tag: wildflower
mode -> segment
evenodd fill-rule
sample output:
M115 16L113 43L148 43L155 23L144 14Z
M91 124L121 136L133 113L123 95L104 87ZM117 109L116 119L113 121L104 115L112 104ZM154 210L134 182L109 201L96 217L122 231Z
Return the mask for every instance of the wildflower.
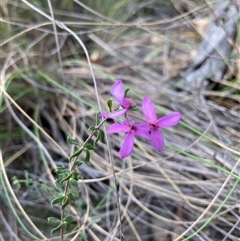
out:
M155 108L153 103L149 97L144 97L144 99L142 103L142 110L145 117L148 123L149 124L142 124L141 128L146 130L147 128L150 132L151 138L151 143L154 148L158 151L161 151L164 147L164 142L162 134L160 130L158 129L162 128L169 127L176 125L180 120L182 115L178 112L173 112L159 119L157 119Z
M135 122L133 121L125 121L122 123L115 123L111 125L107 131L108 134L124 132L126 133L125 137L119 152L119 156L122 160L123 159L131 154L133 150L134 142L134 135L139 136L147 139L150 140L150 136L148 132L145 127L143 128L142 129L142 124L135 124Z
M108 114L109 113L100 113L99 117L112 118L116 118L120 117L126 113L129 109L135 106L135 103L130 100L125 98L125 92L124 87L122 83L122 80L118 80L117 82L113 84L110 91L112 95L119 103L122 107L123 109L116 111L113 112Z

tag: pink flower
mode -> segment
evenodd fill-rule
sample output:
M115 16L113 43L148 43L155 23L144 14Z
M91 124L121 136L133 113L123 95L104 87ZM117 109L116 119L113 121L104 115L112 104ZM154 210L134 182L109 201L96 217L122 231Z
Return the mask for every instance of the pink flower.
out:
M110 91L112 95L119 103L122 107L123 109L110 113L111 114L105 113L100 113L99 117L112 118L116 118L120 117L126 113L129 109L135 106L135 103L130 100L125 98L125 92L124 87L122 83L122 80L118 80L117 82L112 85L111 90L112 91Z
M135 124L135 122L133 121L125 121L122 123L115 123L110 126L107 132L108 134L124 132L126 133L125 137L119 152L119 157L122 159L126 158L128 156L132 153L134 144L134 135L139 136L147 139L150 140L150 136L148 130L147 131L145 127L143 129L142 126L144 124Z
M148 129L150 131L151 139L151 143L154 148L158 151L161 151L164 147L164 142L162 134L160 130L158 129L162 128L169 127L176 125L180 120L182 115L178 112L173 112L159 119L157 119L155 108L153 103L149 97L144 97L144 99L142 103L142 110L145 117L148 123L149 124L142 124L141 128L146 130Z

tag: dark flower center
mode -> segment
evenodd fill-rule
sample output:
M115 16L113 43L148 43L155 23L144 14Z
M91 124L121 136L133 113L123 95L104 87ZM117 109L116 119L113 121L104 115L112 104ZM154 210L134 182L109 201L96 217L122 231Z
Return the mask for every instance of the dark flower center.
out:
M132 125L131 127L131 131L135 132L136 130L136 126Z
M158 129L159 127L157 124L153 123L151 123L150 126L150 130Z

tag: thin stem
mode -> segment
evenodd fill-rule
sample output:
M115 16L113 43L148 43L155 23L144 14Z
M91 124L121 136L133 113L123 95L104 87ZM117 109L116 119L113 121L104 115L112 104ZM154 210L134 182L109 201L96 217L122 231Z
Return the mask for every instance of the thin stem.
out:
M111 169L113 174L113 178L116 190L116 194L117 204L117 210L119 219L120 227L120 240L122 241L123 236L122 229L121 217L120 202L120 198L117 187L118 186L117 181L116 172L115 174L114 164L112 159L112 155L110 151L109 153L109 156L111 164ZM117 228L118 223L117 221L116 226Z
M105 118L97 125L93 131L88 137L82 145L81 148L82 150L85 146L100 128L105 122L108 119L106 118ZM80 154L79 155L75 157L75 158L72 162L69 167L69 171L71 172L75 166L77 160ZM64 192L64 196L66 196L68 191L70 180L71 179L68 179L65 184ZM61 214L61 223L63 223L64 215L64 210L62 207ZM61 241L63 241L64 236L64 232L62 227L61 229ZM120 107L118 106L116 106L113 111L114 111ZM66 199L63 199L62 204L62 206L65 200Z
M102 120L99 125L95 127L94 131L90 134L83 144L82 144L81 148L82 150L85 146L90 140L94 135L100 128L104 123L107 119L108 118L106 118ZM79 156L77 156L72 163L72 164L69 169L69 171L72 171Z
M96 126L94 130L88 137L82 145L81 148L82 150L85 146L94 135L97 132L107 119L106 117L105 119L104 119L100 122L98 126ZM66 196L68 191L70 180L69 178L66 182L64 190L64 196ZM80 154L73 160L73 161L69 168L70 173L71 172L75 166L75 164ZM62 207L61 214L61 223L63 223L64 215L64 210ZM61 241L65 240L63 239L64 237L64 232L62 227L61 230ZM62 204L63 206L63 204L65 200L66 199L63 199Z
M111 150L109 147L109 158L111 166L112 173L113 175L114 185L116 189L116 195L117 211L119 219L120 228L119 232L120 230L120 240L122 241L122 240L124 236L122 232L121 214L120 205L120 198L117 188L118 184L117 182L117 178L115 172L113 160L111 152ZM119 109L121 105L119 104L114 107L112 112L113 112ZM107 146L111 146L110 145L108 138L106 138L106 142ZM116 228L118 224L118 220L116 223Z
M65 196L66 196L69 185L69 181L68 179L65 186L64 195ZM63 222L64 216L64 210L62 207L61 216L61 224ZM64 237L63 227L62 229L61 227L61 241L63 241ZM64 202L64 198L63 200L62 204Z
M127 113L126 115L134 117L141 120L145 122L147 122L147 120L146 119L142 117L131 113ZM127 117L126 116L126 118L127 118Z

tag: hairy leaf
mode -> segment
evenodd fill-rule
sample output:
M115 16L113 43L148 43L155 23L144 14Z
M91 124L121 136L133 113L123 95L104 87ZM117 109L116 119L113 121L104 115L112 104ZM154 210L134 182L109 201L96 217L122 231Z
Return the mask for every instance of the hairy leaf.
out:
M62 207L62 211L70 202L69 197L67 196L66 196L63 201Z
M97 114L96 112L96 116L95 119L96 117L95 122L95 126L98 126L100 124L100 120L101 121L99 116L100 112L98 112Z
M66 231L68 232L72 231L71 228L71 224L68 222L65 223Z
M77 160L79 161L76 161L75 165L78 166L82 165L83 164L85 163L81 160Z
M65 217L64 220L65 222L69 223L73 223L75 220L73 216L69 215Z
M101 135L100 137L100 131L98 130L96 139L94 140L93 145L95 148L97 144L100 139Z
M113 101L112 98L108 100L107 103L109 110L109 112L112 112L112 105Z
M51 233L52 235L58 231L61 230L61 229L63 225L61 222L57 227L51 230Z
M81 173L80 173L76 171L75 170L72 174L72 178L77 181L81 178Z
M126 98L128 91L129 93L130 88L126 88L125 91L124 97L125 96Z
M72 139L72 138L68 136L67 139L67 141L69 144L76 145L80 146L80 144L76 139Z
M55 217L48 217L47 219L49 224L57 224L61 223L61 220Z
M94 150L94 146L93 146L89 143L88 142L85 146L85 148L87 148L89 150Z
M60 165L56 168L55 172L58 174L67 172L69 170L65 167L66 166Z
M139 108L135 106L131 108L132 111L136 111L140 109Z
M85 149L86 154L85 159L85 163L89 165L90 163L89 164L90 158L90 153L88 149Z
M63 182L64 182L68 180L72 177L72 172L70 172L67 176L60 180L60 183L62 186Z
M58 204L58 203L63 202L61 201L65 198L64 197L62 194L61 196L59 196L55 198L51 201L51 206Z
M76 201L76 199L73 193L72 194L71 192L67 194L67 196L69 200L69 202L72 201Z
M95 126L91 126L87 129L91 132L93 132L95 130Z
M100 134L100 141L105 144L106 143L105 139L105 135L103 130L99 130Z
M83 149L84 148L80 148L79 150L74 153L70 156L70 161L75 157L77 157L82 153Z

